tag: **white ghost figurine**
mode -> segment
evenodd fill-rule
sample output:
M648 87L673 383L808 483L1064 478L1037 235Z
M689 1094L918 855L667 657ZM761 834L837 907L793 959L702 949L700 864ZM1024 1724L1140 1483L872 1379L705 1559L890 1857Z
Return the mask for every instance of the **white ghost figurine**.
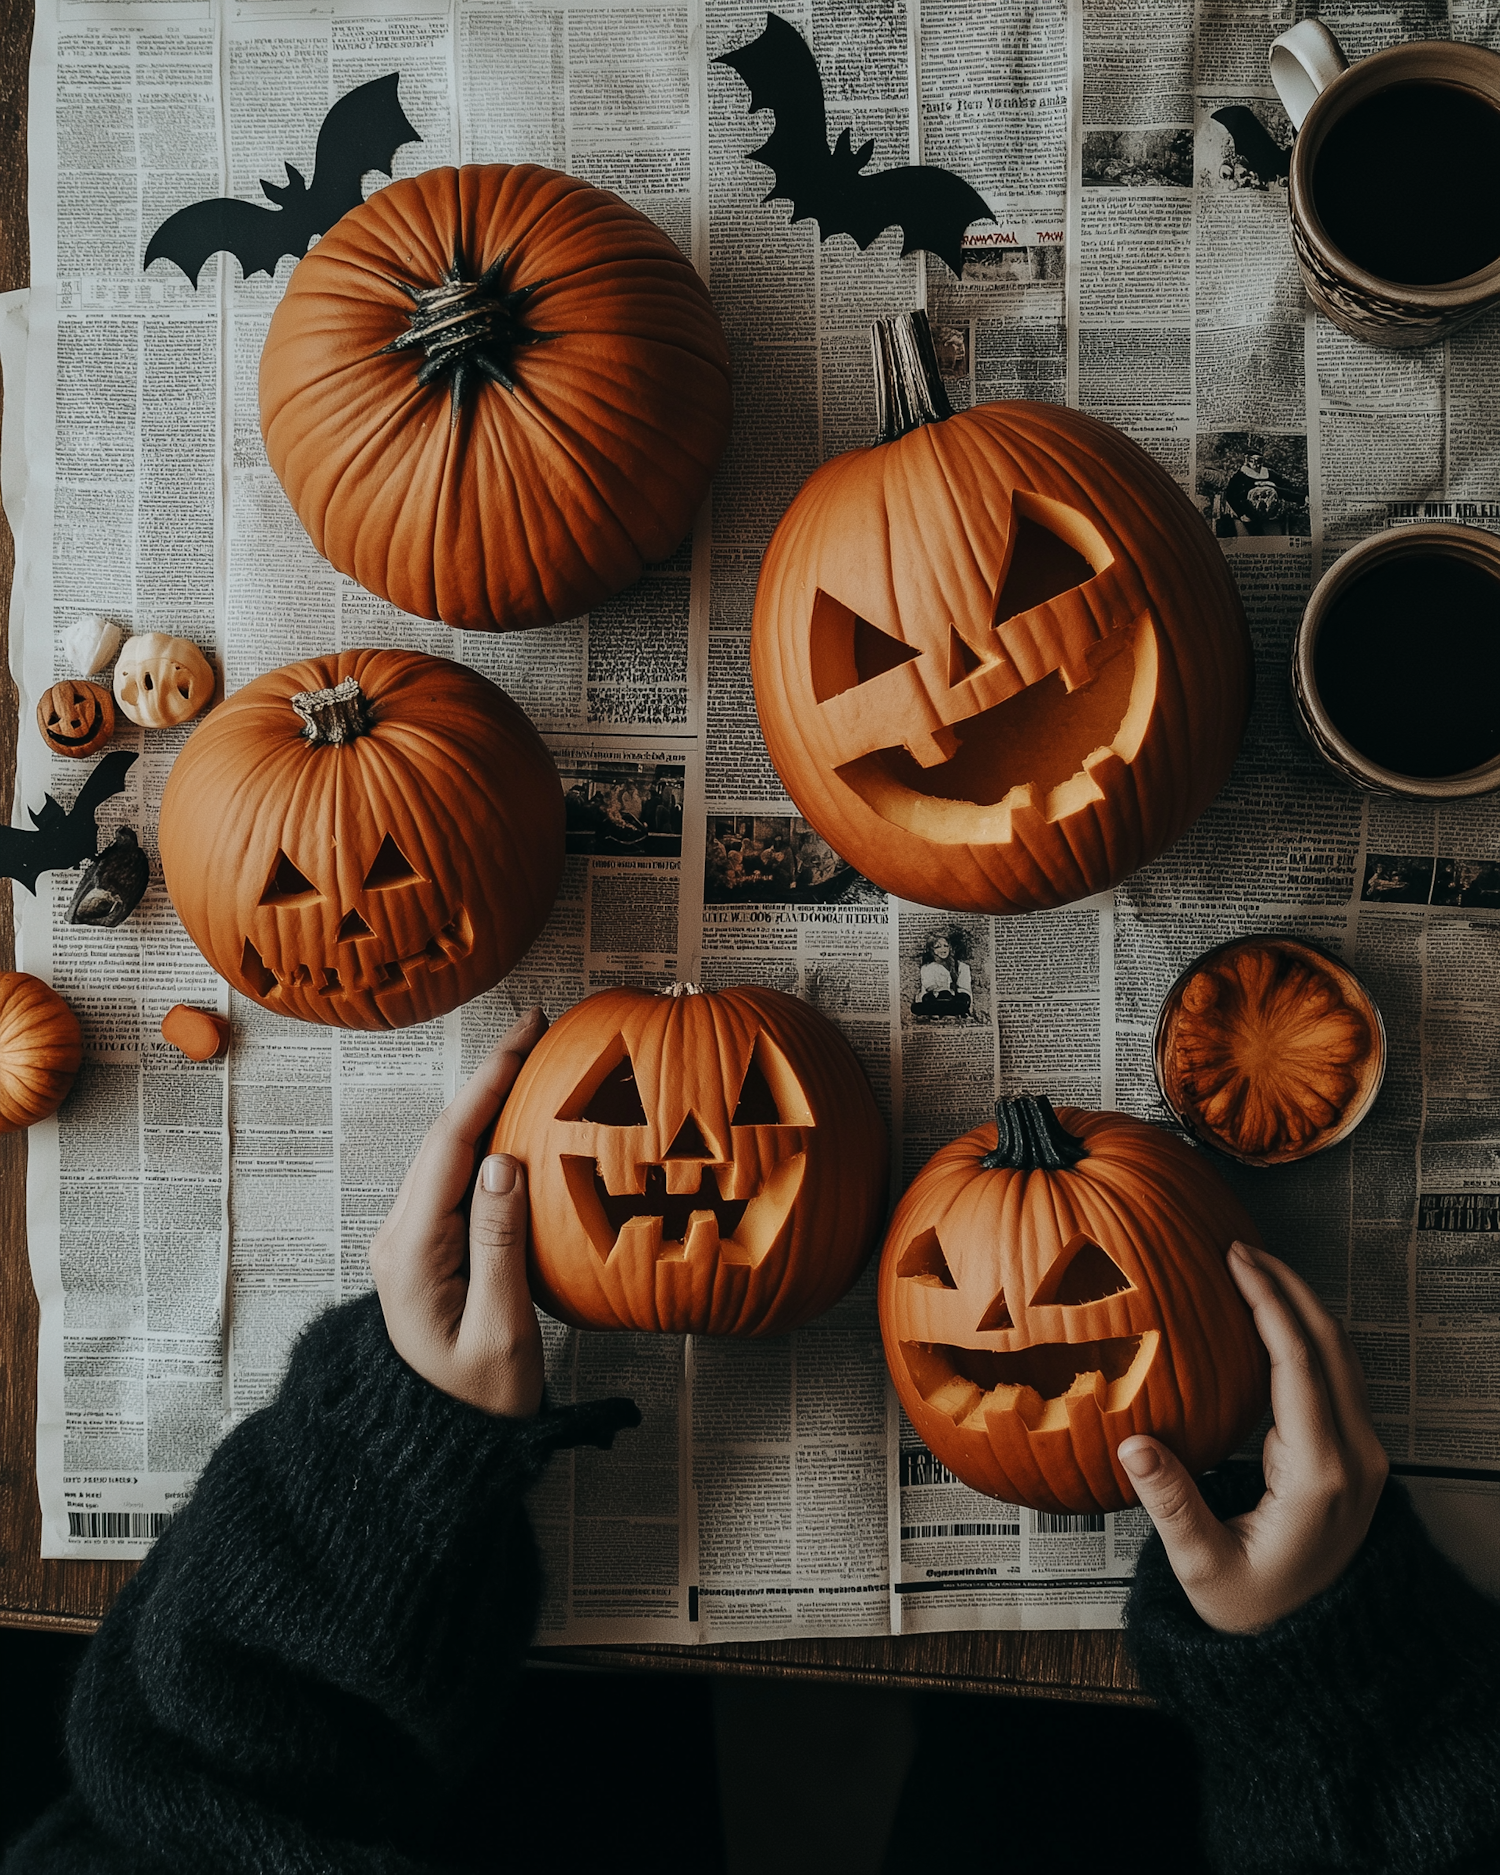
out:
M147 728L173 727L193 718L212 701L215 687L214 671L198 647L190 641L157 631L131 635L121 652L114 673L114 695L117 704L132 721Z
M63 635L63 647L73 667L90 677L113 661L124 634L121 627L102 615L87 614L79 616Z

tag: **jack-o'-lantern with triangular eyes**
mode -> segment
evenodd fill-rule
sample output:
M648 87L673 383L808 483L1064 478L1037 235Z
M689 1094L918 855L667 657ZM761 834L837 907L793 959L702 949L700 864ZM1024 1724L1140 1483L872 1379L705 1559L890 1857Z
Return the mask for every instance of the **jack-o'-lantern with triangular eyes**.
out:
M1141 1432L1162 1440L1195 1475L1235 1451L1269 1403L1269 1358L1225 1262L1232 1241L1260 1242L1252 1221L1202 1153L1161 1129L1122 1114L1052 1107L1044 1098L1024 1096L997 1102L997 1120L940 1149L912 1182L887 1229L879 1276L879 1312L888 1365L908 1418L940 1463L975 1490L1051 1513L1110 1511L1138 1501L1116 1452L1124 1438Z
M1010 914L1058 906L1112 886L1174 842L1223 785L1242 738L1253 688L1250 640L1235 585L1204 522L1164 469L1120 431L1075 411L1045 403L995 402L952 414L922 314L879 323L875 331L882 442L829 460L805 484L777 527L763 561L754 606L751 673L766 746L793 802L836 851L886 891L943 908Z
M597 992L562 1015L531 1052L501 1114L492 1146L521 1160L529 1180L531 1293L553 1316L581 1327L754 1336L784 1333L830 1308L854 1282L874 1246L885 1206L887 1154L886 1132L859 1060L832 1022L803 1001L768 988L740 985L709 993L678 984L661 994L621 987Z
M247 684L204 720L176 760L161 802L159 841L165 886L187 932L213 968L240 992L282 1015L356 1029L401 1027L431 1019L494 986L529 947L548 916L561 877L565 810L555 764L523 711L499 688L462 664L406 651L355 650L285 666Z

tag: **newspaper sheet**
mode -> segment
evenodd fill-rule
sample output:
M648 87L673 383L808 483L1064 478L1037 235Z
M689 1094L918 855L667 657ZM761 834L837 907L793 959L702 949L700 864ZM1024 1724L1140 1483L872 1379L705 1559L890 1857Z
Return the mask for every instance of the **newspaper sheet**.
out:
M768 982L814 1001L851 1040L893 1129L893 1198L932 1151L1019 1088L1165 1120L1148 1061L1154 1011L1178 970L1206 945L1253 928L1293 929L1343 953L1373 986L1393 1037L1386 1092L1353 1143L1294 1170L1234 1180L1266 1233L1352 1326L1390 1451L1475 1527L1500 1481L1500 1088L1494 1008L1500 971L1500 811L1485 802L1436 813L1360 799L1325 774L1295 736L1284 682L1290 632L1321 565L1363 533L1431 512L1500 523L1500 445L1490 412L1500 321L1424 354L1364 352L1306 312L1286 238L1284 185L1259 186L1215 111L1246 104L1283 145L1290 133L1264 81L1266 45L1293 7L1070 0L808 0L785 11L818 53L833 135L875 140L877 168L922 158L963 172L993 213L970 228L961 281L887 232L864 253L771 205L744 83L714 58L762 30L765 9L726 0L541 5L507 0L39 4L30 82L33 290L2 305L4 501L20 542L11 645L24 705L17 811L79 785L30 730L32 703L67 667L59 635L83 611L191 637L212 653L227 689L309 650L396 643L466 660L514 694L549 741L566 795L569 861L554 913L534 948L498 990L425 1027L375 1037L284 1022L224 989L177 926L154 863L155 806L184 731L122 737L142 755L100 826L132 825L154 857L147 900L119 931L85 934L64 922L73 876L47 873L17 914L20 964L53 980L84 1018L88 1058L75 1095L30 1137L29 1244L42 1309L38 1466L48 1556L141 1556L227 1426L265 1401L309 1315L368 1286L365 1248L427 1123L514 1014L539 1001L553 1014L605 983ZM819 462L872 437L869 319L926 303L954 404L1017 396L1076 403L1135 435L1200 503L1240 582L1256 638L1261 689L1246 749L1222 797L1172 853L1112 895L1042 917L990 921L887 899L801 820L764 752L749 684L748 637L758 560L784 506ZM397 151L397 175L452 161L543 161L617 191L663 226L709 281L732 346L736 426L711 500L676 555L588 617L514 638L459 633L396 613L314 554L266 462L255 409L258 352L292 263L248 282L225 255L192 288L168 262L140 269L151 230L182 204L310 168L322 113L350 87L393 70L420 141ZM1039 1515L968 1492L920 1447L885 1378L870 1274L824 1319L770 1344L580 1333L543 1318L552 1397L630 1393L645 1421L613 1451L560 1458L531 1500L548 1565L541 1640L697 1641L973 1627L1114 1625L1146 1519ZM179 999L221 1008L235 1024L228 1062L191 1065L159 1041L160 1015ZM1410 9L1327 15L1354 55L1412 30ZM1455 0L1426 30L1480 37L1483 11Z

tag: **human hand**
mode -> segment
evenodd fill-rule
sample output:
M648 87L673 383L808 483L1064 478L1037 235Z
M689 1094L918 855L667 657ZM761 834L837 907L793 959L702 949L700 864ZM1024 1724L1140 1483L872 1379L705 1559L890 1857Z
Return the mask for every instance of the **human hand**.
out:
M486 1157L475 1180L474 1151L492 1126L525 1057L548 1026L541 1009L533 1009L513 1026L428 1131L390 1212L370 1244L369 1256L391 1343L409 1366L439 1389L490 1414L529 1418L540 1408L544 1352L526 1278L527 1207L525 1169L507 1154Z
M1360 1363L1341 1326L1325 1311L1308 1285L1277 1257L1235 1242L1227 1263L1271 1356L1271 1393L1275 1422L1264 1444L1265 1494L1253 1511L1222 1523L1212 1514L1182 1463L1158 1441L1140 1434L1123 1441L1117 1453L1161 1536L1173 1569L1196 1611L1212 1628L1248 1634L1269 1626L1331 1585L1344 1571L1364 1541L1389 1468L1371 1422Z

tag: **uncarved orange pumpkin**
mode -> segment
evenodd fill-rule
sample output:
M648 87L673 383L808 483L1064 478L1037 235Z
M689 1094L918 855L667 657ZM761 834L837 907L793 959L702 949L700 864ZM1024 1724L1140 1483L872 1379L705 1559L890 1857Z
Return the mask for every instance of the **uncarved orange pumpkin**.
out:
M297 265L272 319L260 366L260 411L268 458L315 545L336 567L405 611L467 629L517 629L573 617L635 580L646 563L669 556L687 533L727 439L731 405L727 345L704 284L670 238L615 195L533 164L435 169L385 187L340 220Z
M1045 403L992 403L950 415L924 325L893 321L880 341L890 440L834 458L810 477L775 530L759 575L752 636L753 683L767 749L793 801L835 850L885 890L944 908L1008 914L1057 906L1112 886L1174 842L1227 778L1246 723L1252 687L1251 643L1233 580L1203 520L1157 462L1116 429L1077 412Z
M72 1009L49 985L28 972L0 972L0 1132L18 1131L55 1112L70 1091L82 1061L83 1045L81 1027Z
M400 1027L438 1016L496 984L527 949L550 912L561 874L564 846L562 789L551 757L524 713L500 688L461 664L403 650L356 650L289 665L244 685L193 732L170 774L161 805L159 845L166 887L185 929L213 968L243 994L282 1014L357 1029Z
M529 1180L532 1294L553 1315L578 1326L753 1336L785 1332L825 1311L845 1293L869 1258L884 1210L887 1158L886 1132L858 1059L834 1025L806 1003L769 988L742 986L705 993L677 985L674 993L618 988L599 991L559 1017L529 1057L500 1117L493 1146L525 1163Z
M939 1150L916 1177L892 1218L881 1256L879 1308L887 1361L901 1401L918 1434L945 1467L978 1491L1045 1511L1115 1510L1138 1500L1116 1453L1123 1438L1141 1432L1160 1438L1196 1474L1222 1459L1251 1431L1269 1400L1269 1359L1224 1260L1234 1238L1258 1244L1254 1223L1201 1153L1162 1130L1122 1114L1052 1107L1043 1099L1000 1100L995 1124L984 1125Z

